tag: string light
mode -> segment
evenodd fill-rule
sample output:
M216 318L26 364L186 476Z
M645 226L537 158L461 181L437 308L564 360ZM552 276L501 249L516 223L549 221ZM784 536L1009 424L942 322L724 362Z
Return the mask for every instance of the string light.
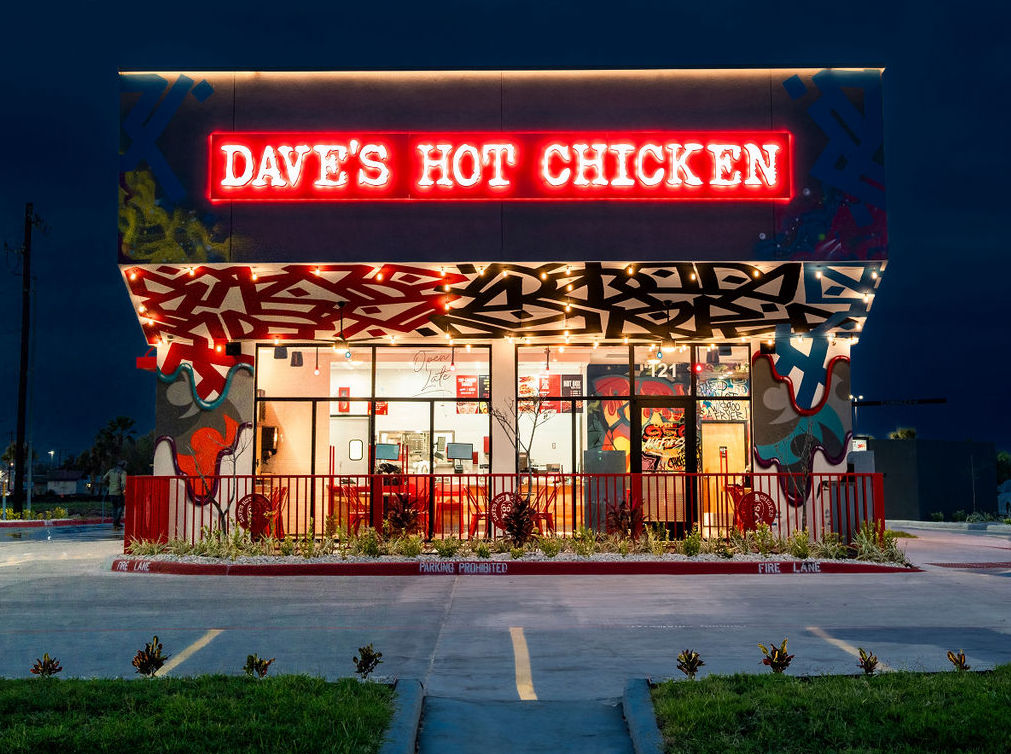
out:
M878 279L878 273L876 270L872 270L871 273L872 279Z
M314 268L313 273L314 275L319 276L321 273L320 269L318 266Z
M465 347L466 351L469 352L471 351L471 344L469 343L467 343Z
M275 346L279 345L280 339L279 337L275 336L274 339L274 344Z
M631 276L632 275L633 275L635 271L633 266L629 265L626 269L626 273Z
M448 283L443 286L443 290L446 292L448 292L450 290L450 286Z
M444 266L440 268L440 277L445 277L446 273L446 269Z
M754 269L752 274L754 278L758 278L761 274L760 270L756 269Z
M690 279L691 281L695 281L697 278L697 276L695 272L692 272L690 275Z
M221 344L216 344L215 349L215 351L219 353L222 351L222 347Z
M479 267L478 272L479 276L483 276L485 273L485 268L486 267L483 266Z
M815 275L817 279L821 279L822 277L822 272L820 269L816 271Z
M141 314L142 313L146 311L146 309L145 305L141 304L138 306L138 310Z
M541 281L542 280L547 280L547 273L542 271L540 274Z
M195 271L193 267L191 267L187 269L187 274L191 277L195 276Z
M627 345L629 341L629 339L627 335L626 334L623 338L623 343Z
M382 282L384 278L384 274L380 271L376 276L376 280L380 282Z
M595 339L593 341L593 349L597 349L599 346L599 341Z
M131 270L129 274L129 278L131 281L136 280L137 276L137 275L136 271Z
M254 282L258 280L258 275L255 270L251 270L251 278Z

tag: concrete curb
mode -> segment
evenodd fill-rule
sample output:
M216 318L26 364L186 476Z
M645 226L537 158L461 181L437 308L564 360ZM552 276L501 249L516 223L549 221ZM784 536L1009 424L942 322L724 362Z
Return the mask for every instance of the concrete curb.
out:
M772 577L787 575L916 573L922 569L865 562L777 561L541 561L447 561L323 562L287 563L254 565L228 562L200 563L118 557L112 563L112 571L123 573L153 573L183 575L233 576L516 576L527 575L695 575L746 574Z
M645 679L630 679L625 686L622 698L622 707L636 754L661 754L664 750L663 739L659 730L649 689L649 682Z
M103 519L97 518L75 519L59 519L45 520L41 519L23 520L0 520L0 528L23 528L52 527L71 526L94 525L113 522L111 517Z
M394 713L378 754L415 754L418 731L425 693L421 682L416 679L399 679L395 686Z
M976 523L962 522L938 522L934 521L890 520L885 522L888 528L943 530L958 531L986 531L992 533L1011 533L1011 525L995 522L980 522Z

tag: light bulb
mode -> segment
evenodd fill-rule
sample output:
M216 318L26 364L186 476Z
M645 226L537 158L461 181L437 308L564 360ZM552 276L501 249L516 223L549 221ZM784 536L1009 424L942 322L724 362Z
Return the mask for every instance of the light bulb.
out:
M314 369L314 375L317 376L320 374L320 371L318 367L317 367L315 368Z
M345 351L345 358L349 360L352 358L352 354L350 350L351 349L349 349Z

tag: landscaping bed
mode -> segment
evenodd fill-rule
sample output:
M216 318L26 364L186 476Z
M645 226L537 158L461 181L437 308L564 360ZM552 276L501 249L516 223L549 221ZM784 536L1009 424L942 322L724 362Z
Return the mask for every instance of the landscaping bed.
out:
M126 680L46 679L0 679L0 752L60 751L65 752L132 751L187 752L239 752L318 751L356 753L377 751L392 714L393 690L387 685L343 679L333 683L309 676L277 676L258 680L242 677L213 675L190 678L167 678Z
M652 688L653 703L667 752L798 752L955 752L1011 752L1011 732L1006 715L1011 708L1011 665L1003 665L990 672L951 672L930 674L899 672L867 677L830 676L801 678L779 675L710 676L697 681L667 681Z

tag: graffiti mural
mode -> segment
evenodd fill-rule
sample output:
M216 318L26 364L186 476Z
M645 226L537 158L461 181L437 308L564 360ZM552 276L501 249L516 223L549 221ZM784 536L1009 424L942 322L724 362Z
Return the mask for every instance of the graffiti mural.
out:
M850 386L849 358L836 355L823 366L824 384L819 402L808 407L800 403L792 379L781 375L771 356L755 354L751 372L755 388L754 407L755 462L758 468L772 468L781 473L807 475L812 470L816 454L821 453L829 465L837 465L845 461L851 431L849 390ZM793 506L802 505L809 494L810 476L790 478L783 483L783 492ZM812 345L812 353L823 353L820 348Z
M348 339L440 336L486 338L532 334L545 337L590 336L606 338L637 337L650 339L732 337L767 334L777 326L797 332L851 331L866 317L877 278L842 264L808 276L801 264L642 264L631 271L628 265L606 263L522 265L505 263L485 266L463 263L454 265L356 264L246 266L168 265L124 267L124 276L150 343L163 339L211 346L230 340L335 339L343 332Z

